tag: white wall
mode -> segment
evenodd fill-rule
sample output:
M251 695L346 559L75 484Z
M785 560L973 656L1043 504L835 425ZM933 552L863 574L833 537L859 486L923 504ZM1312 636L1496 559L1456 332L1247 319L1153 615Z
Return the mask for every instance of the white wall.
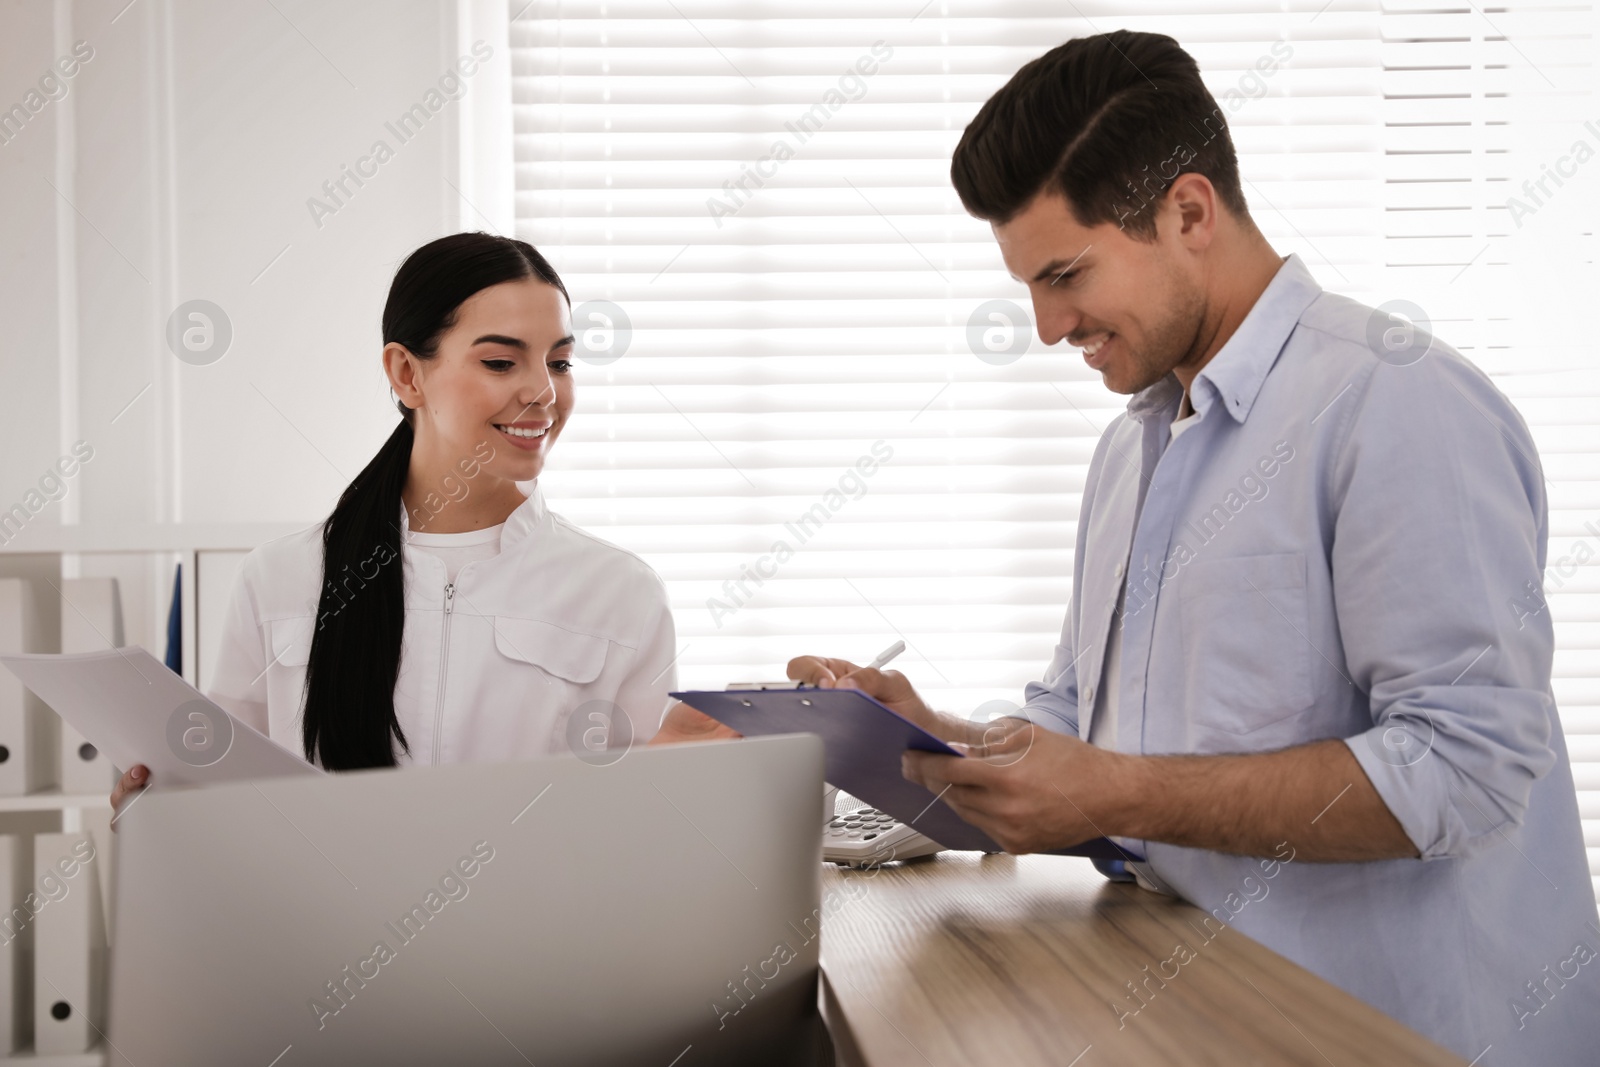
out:
M507 94L509 53L492 29L496 5L447 0L235 3L218 0L0 0L0 110L20 102L56 59L86 41L94 56L0 151L0 366L5 411L0 421L0 511L19 501L48 465L81 437L95 456L33 523L316 522L392 428L395 416L379 366L379 319L391 274L409 250L442 233L487 226L456 190L501 218L507 213L495 175L461 174L458 122L485 92ZM115 573L124 579L129 638L160 653L172 558L86 556L66 562L67 573ZM219 361L201 367L178 360L167 347L163 330L174 307L197 297L220 305L232 325L232 345ZM404 144L385 126L419 101L481 33L494 55ZM394 156L318 225L306 202L361 157L381 138ZM479 144L494 141L494 109L466 116Z

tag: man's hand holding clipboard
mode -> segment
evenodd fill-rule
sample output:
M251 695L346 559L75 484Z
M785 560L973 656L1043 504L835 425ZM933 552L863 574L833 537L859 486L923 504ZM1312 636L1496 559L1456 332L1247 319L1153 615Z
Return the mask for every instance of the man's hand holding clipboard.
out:
M975 723L935 711L925 703L906 676L897 671L886 671L881 669L907 647L903 641L898 641L864 668L842 659L807 656L793 658L787 665L787 676L805 685L821 688L853 688L865 693L928 732L953 745L971 746L980 745L993 738L993 724ZM1026 724L1021 719L1013 721L1019 725Z
M990 723L969 722L932 710L901 672L881 670L896 648L866 667L824 657L798 657L787 666L796 688L763 687L674 694L708 716L747 735L803 731L819 733L826 743L827 781L872 804L948 848L981 851L1050 852L1111 858L1138 858L1102 837L1087 816L1073 819L1071 800L1058 800L1069 816L1053 811L1046 835L1037 834L1038 813L1020 803L1041 789L1040 776L1059 772L1056 763L1033 759L1035 740L1058 737L1088 750L1078 739L1051 734L1022 719L1010 718ZM1022 812L1022 822L1013 822L1010 812ZM1059 787L1048 796L1065 797Z
M902 672L878 670L881 663L862 668L844 660L802 655L788 663L788 677L819 688L853 688L863 692L943 740L967 759L910 750L901 757L904 776L937 796L955 812L1013 854L1050 851L1079 845L1104 836L1092 815L1079 805L1102 793L1090 785L1108 770L1099 765L1116 755L1095 749L1078 739L1040 729L1024 718L1008 717L986 722L972 722L930 709Z

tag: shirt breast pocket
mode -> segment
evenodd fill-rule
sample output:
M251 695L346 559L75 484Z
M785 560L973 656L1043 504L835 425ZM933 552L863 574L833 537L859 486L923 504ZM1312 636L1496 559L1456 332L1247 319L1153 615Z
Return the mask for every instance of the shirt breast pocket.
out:
M611 641L533 619L519 619L497 615L494 619L494 647L510 663L511 677L525 684L528 692L554 712L566 712L565 704L599 677Z
M532 702L529 706L544 722L545 744L550 752L570 751L581 756L590 750L607 752L614 743L625 747L632 742L634 723L619 721L626 718L611 698L615 696L594 685L602 671L611 642L604 638L567 630L545 622L500 616L494 619L496 649L509 662L516 690Z
M1313 703L1305 558L1300 552L1194 560L1178 579L1184 695L1194 726L1243 736L1301 714Z
M609 643L607 639L564 629L542 621L499 616L494 619L495 644L500 654L512 662L536 668L540 675L581 686L594 682L602 671Z
M298 738L298 719L303 707L305 678L317 620L315 615L303 615L265 621L267 665L255 681L265 684L270 733L281 741L286 730ZM299 743L296 739L288 744L298 751Z
M304 667L308 664L311 644L314 633L315 616L307 615L271 620L267 624L270 652L269 666Z

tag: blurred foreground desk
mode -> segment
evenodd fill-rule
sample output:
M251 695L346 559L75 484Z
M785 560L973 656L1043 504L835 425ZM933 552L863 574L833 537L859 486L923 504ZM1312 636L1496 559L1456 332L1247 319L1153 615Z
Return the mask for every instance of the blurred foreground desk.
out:
M1201 910L1130 886L1109 884L1082 858L948 854L874 872L824 868L823 997L842 1067L933 1067L1001 1064L1018 1067L1114 1067L1118 1065L1291 1065L1353 1067L1359 1065L1464 1067L1464 1061L1231 928L1205 941ZM1195 954L1186 964L1167 963L1180 941ZM1119 1020L1119 1013L1139 1006L1127 982L1145 989L1143 1008ZM1175 978L1150 978L1160 967Z

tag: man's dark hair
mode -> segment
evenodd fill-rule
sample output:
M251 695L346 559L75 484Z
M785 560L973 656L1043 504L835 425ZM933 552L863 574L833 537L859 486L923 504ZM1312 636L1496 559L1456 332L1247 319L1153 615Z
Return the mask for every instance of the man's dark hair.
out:
M1155 206L1181 172L1204 174L1230 212L1247 219L1235 150L1222 111L1201 80L1197 63L1172 37L1122 30L1068 41L1022 67L982 108L966 129L952 159L951 179L966 209L978 218L1002 225L1017 215L1037 194L1046 189L1063 194L1076 219L1086 227L1114 221L1137 240L1155 239Z

